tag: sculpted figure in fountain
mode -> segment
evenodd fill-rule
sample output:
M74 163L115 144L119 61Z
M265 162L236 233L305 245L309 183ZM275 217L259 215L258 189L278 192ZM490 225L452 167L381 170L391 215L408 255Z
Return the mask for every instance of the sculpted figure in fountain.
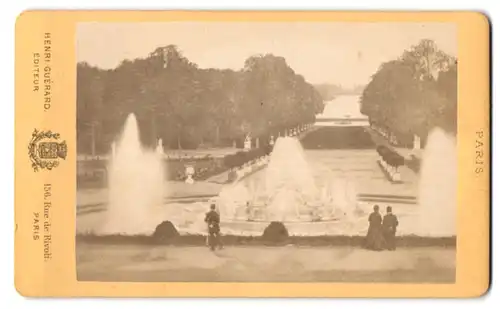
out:
M261 180L244 180L236 183L221 192L221 197L232 211L226 211L231 214L231 219L244 219L245 217L256 220L297 221L317 221L338 218L343 220L355 212L357 205L357 197L356 190L345 173L332 175L322 186L318 186L314 177L299 140L293 137L277 137L274 147L270 155L258 160L265 160L269 162ZM244 209L252 209L247 213Z
M244 145L244 150L248 150L247 151L251 149L251 138L249 133L245 138Z

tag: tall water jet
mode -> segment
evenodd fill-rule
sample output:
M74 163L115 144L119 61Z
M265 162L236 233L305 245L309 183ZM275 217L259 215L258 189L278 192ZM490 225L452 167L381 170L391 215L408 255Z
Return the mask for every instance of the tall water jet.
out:
M356 182L348 173L343 172L331 176L322 184L317 184L312 171L314 166L309 164L299 140L295 137L277 137L266 169L260 178L233 183L224 187L219 194L218 200L223 218L281 221L308 221L329 220L333 218L351 219L358 209ZM250 209L260 214L249 217L243 210L248 203ZM329 168L325 168L326 173L330 173Z
M156 151L144 149L140 143L138 126L135 114L130 114L127 118L123 131L116 144L115 154L110 163L109 169L110 173L109 180L109 197L106 222L101 232L105 234L123 234L130 235L151 234L159 223L156 211L163 203L163 188L164 184L163 173L163 161Z
M352 216L355 211L357 207L357 191L355 181L349 177L349 175L343 172L333 177L330 181L330 192L331 196L330 198L333 204L333 212L335 217L348 217Z
M267 194L270 198L267 207L268 213L273 217L282 221L286 219L296 219L300 213L300 208L305 206L305 201L317 196L318 192L311 170L305 158L301 144L297 138L287 136L278 138L275 143L266 172L265 187Z
M270 202L267 209L268 215L268 219L271 221L281 221L281 222L298 220L301 213L301 209L305 204L301 197L300 192L295 192L288 188L283 188L283 189L276 191L275 195L271 197Z
M424 236L451 236L456 235L457 190L457 158L456 143L455 139L447 134L441 128L435 128L430 133L423 153L419 185L419 219L418 234Z

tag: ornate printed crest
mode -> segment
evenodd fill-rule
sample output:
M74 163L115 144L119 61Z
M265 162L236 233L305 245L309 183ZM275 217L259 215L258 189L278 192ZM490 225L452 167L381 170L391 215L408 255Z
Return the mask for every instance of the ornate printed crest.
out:
M51 131L39 131L35 129L28 147L28 152L34 171L37 172L41 169L51 170L59 165L59 159L65 160L67 153L67 146L65 141L59 142L60 137L60 133L54 133Z

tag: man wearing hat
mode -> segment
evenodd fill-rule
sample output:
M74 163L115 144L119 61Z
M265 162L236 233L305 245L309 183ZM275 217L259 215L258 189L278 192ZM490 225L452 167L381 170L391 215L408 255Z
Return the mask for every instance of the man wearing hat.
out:
M392 212L392 208L393 207L389 206L386 209L386 214L383 219L382 225L383 229L383 232L387 249L392 251L396 249L396 243L395 239L396 229L399 223L397 218Z
M217 211L216 210L216 205L211 203L210 210L207 214L206 212L205 221L208 225L208 231L207 244L210 237L214 237L215 242L221 250L222 246L223 248L222 242L220 238L220 217ZM212 251L215 247L211 247Z

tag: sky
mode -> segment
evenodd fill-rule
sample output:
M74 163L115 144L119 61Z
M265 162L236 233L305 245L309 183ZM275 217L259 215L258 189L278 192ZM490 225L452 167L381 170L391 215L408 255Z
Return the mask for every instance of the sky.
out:
M345 87L368 83L371 77L382 63L397 58L405 50L416 44L422 39L433 39L440 49L453 56L457 56L457 40L456 25L451 23L351 23L277 22L273 23L241 22L174 22L152 23L80 23L77 28L77 60L106 69L114 68L125 59L144 58L158 47L175 44L189 60L197 64L201 68L242 69L245 59L253 55L269 53L284 57L289 65L297 74L301 74L309 82L314 84L325 83L339 84Z

